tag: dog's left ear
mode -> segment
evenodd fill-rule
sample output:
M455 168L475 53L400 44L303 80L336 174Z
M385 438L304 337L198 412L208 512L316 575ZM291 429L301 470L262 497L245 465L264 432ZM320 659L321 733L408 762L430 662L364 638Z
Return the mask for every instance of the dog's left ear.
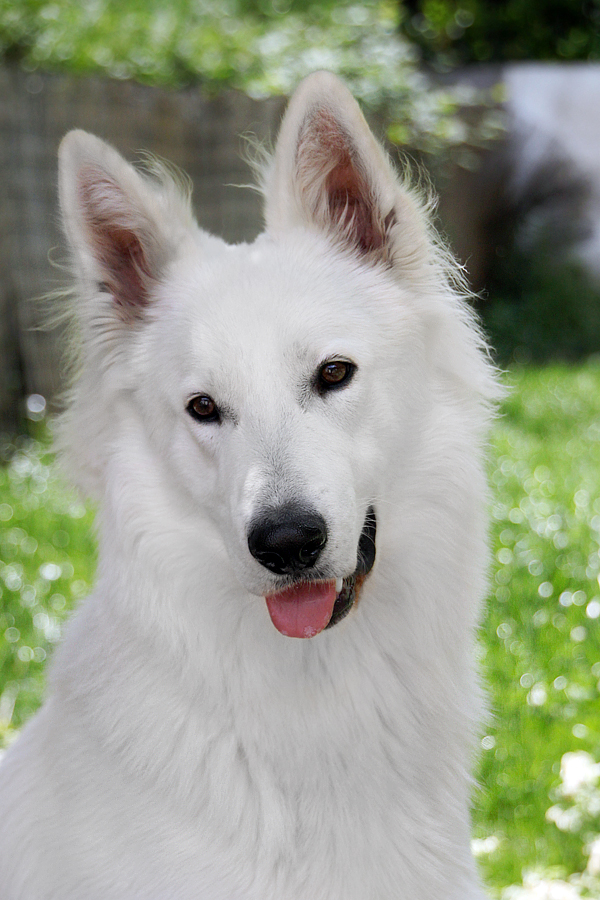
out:
M373 136L355 100L338 78L327 72L317 72L305 79L293 95L281 126L271 170L267 176L265 217L268 231L273 234L297 225L326 232L344 246L371 260L398 263L402 255L412 255L425 236L420 211L412 198L399 182L387 155Z

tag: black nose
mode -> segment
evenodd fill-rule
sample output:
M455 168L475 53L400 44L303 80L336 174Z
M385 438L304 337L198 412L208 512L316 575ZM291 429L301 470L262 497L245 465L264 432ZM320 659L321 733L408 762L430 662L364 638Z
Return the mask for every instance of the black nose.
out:
M248 539L249 550L254 558L272 572L279 574L295 574L313 566L327 542L327 528L323 517L317 513L295 504L286 505L269 511L261 516L250 528Z

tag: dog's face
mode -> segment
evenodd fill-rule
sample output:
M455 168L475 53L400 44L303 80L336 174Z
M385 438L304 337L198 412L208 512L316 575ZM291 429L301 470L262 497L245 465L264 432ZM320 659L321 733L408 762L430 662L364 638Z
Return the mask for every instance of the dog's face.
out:
M155 438L161 458L170 460L178 480L202 511L209 511L221 534L241 583L254 594L269 595L303 581L337 582L338 615L346 611L341 581L370 570L375 537L373 517L386 488L384 461L399 452L402 401L397 399L397 383L410 380L399 359L398 342L403 339L408 347L415 338L409 316L398 309L394 288L385 272L362 267L321 240L300 233L277 242L265 237L249 248L213 247L209 265L203 257L203 248L172 269L156 299L153 315L139 336L137 393L145 421L157 419ZM332 621L332 600L329 594L304 624L308 632ZM276 619L290 633L293 623Z
M337 81L321 73L305 82L289 106L265 189L267 230L254 244L231 247L199 230L174 188L150 184L101 141L79 132L67 137L61 151L61 204L84 296L81 313L85 358L74 414L87 417L90 467L105 493L109 458L131 454L130 464L146 458L145 492L156 494L156 482L170 485L171 523L179 501L182 521L208 521L218 534L243 588L266 598L273 623L285 635L310 637L345 616L374 563L377 531L395 475L388 466L417 428L420 392L425 389L423 315L419 314L414 281L427 270L424 225L411 196L401 188L350 95ZM91 389L100 395L94 413L89 411Z

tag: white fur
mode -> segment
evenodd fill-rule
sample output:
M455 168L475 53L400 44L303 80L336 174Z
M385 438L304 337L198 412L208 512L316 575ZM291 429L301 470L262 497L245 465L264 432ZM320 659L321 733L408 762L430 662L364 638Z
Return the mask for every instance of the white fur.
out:
M100 560L96 587L72 621L53 666L48 700L3 760L0 793L0 893L3 900L482 900L469 847L469 768L480 703L471 655L487 560L482 447L497 386L474 322L434 241L424 207L395 174L346 89L331 75L317 72L300 86L290 105L265 183L267 230L251 245L228 246L195 226L187 201L169 180L140 175L103 142L80 131L66 136L60 151L60 200L76 276L80 360L69 408L58 427L66 466L84 489L99 499ZM272 625L263 596L278 587L277 577L251 558L246 540L249 522L261 507L294 499L313 506L326 518L330 532L322 563L331 579L352 573L366 509L373 503L377 516L377 560L347 619L309 640L286 639ZM352 360L359 368L348 387L321 397L311 387L315 371L332 356ZM229 415L219 424L194 422L185 409L194 394L209 394Z

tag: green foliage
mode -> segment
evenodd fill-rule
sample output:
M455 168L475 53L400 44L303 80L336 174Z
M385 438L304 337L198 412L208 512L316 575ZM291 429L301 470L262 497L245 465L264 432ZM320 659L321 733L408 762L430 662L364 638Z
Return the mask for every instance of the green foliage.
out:
M514 249L504 258L497 261L489 287L489 298L482 302L480 312L492 345L503 363L513 360L544 362L551 360L577 360L598 352L600 345L600 288L577 261L560 259L540 247L531 253Z
M237 88L256 98L277 94L287 95L306 74L323 67L342 76L358 100L372 110L384 109L403 125L394 138L409 141L412 147L432 149L463 139L465 131L447 115L456 109L448 91L434 88L417 68L417 53L398 31L399 11L393 0L369 0L365 3L306 0L173 0L168 4L158 0L56 0L0 0L0 57L16 60L27 69L43 68L74 73L96 73L174 87L200 83L204 91L213 94L225 88Z
M588 843L600 834L600 702L600 366L589 363L577 368L514 368L507 379L511 390L494 431L491 457L493 566L490 599L481 632L480 661L489 689L492 715L482 737L478 780L482 786L474 795L476 845L485 881L497 891L520 884L525 871L536 871L553 879L573 878L572 894L508 893L505 898L564 896L600 896L600 884L586 868ZM0 734L7 741L40 702L45 656L51 652L69 611L91 583L95 556L90 535L91 513L53 476L44 443L20 438L10 464L0 471L0 591ZM589 773L571 793L559 774L573 758Z
M511 60L541 59L578 60L600 58L600 0L522 0L509 0L503 3L491 3L487 0L407 0L402 4L404 12L402 29L406 36L420 46L425 59L442 69L475 62L501 62Z

